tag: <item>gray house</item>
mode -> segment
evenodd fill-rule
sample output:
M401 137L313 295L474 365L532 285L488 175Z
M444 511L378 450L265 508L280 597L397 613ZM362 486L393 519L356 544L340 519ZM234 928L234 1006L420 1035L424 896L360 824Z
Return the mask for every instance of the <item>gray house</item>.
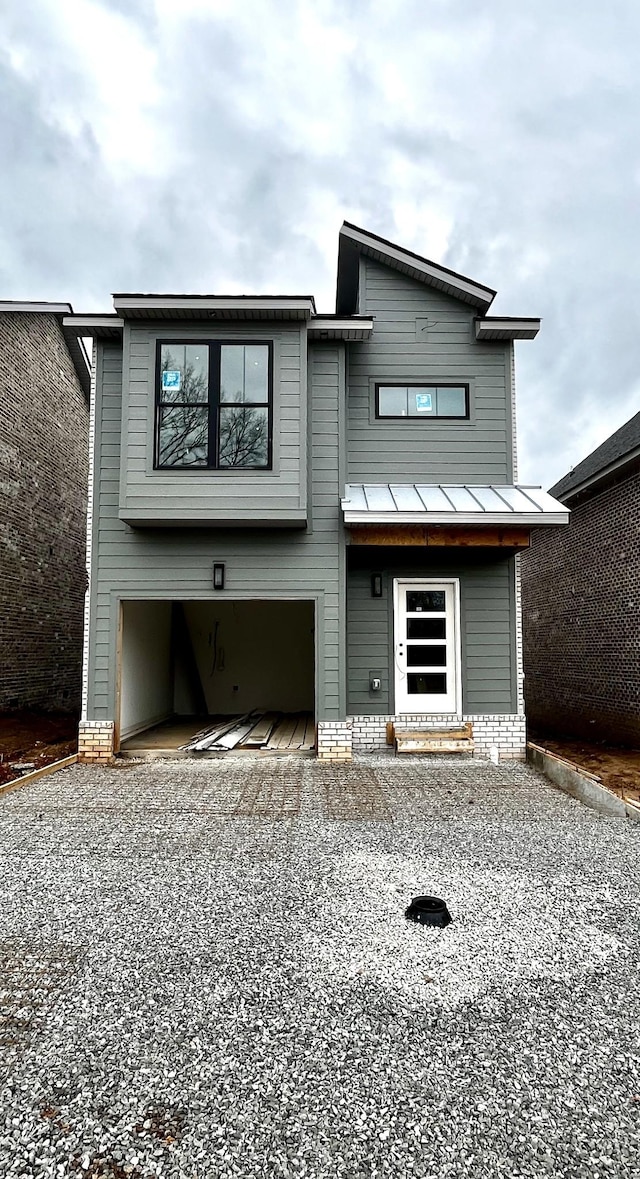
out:
M90 514L90 619L86 638L84 718L80 728L80 755L98 761L136 742L138 748L164 725L163 746L230 717L269 718L286 716L307 741L311 721L319 758L349 759L353 750L384 746L388 722L412 728L470 725L476 751L522 758L525 748L517 555L535 527L567 522L568 511L540 489L516 486L513 341L536 337L539 320L488 317L494 291L345 222L340 234L336 314L318 314L312 296L114 295L114 314L69 317L65 326L94 339L93 468Z

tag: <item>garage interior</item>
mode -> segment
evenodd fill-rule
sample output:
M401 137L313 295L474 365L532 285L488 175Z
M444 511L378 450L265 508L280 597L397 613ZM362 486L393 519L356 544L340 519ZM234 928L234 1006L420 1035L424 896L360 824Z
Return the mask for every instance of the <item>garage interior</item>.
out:
M119 669L120 753L133 756L171 752L216 753L247 750L270 752L310 751L314 746L314 697L315 669L314 602L295 600L229 600L219 601L123 601Z

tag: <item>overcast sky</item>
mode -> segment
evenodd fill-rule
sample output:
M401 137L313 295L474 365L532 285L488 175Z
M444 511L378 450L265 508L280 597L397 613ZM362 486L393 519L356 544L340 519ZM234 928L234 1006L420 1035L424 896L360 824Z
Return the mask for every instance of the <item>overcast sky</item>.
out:
M231 293L314 293L320 311L333 310L338 229L345 218L498 289L492 313L542 315L544 328L536 341L517 345L520 480L548 486L640 408L640 3L636 0L381 0L4 0L0 12L0 298L67 299L79 310L110 310L110 292L155 290Z

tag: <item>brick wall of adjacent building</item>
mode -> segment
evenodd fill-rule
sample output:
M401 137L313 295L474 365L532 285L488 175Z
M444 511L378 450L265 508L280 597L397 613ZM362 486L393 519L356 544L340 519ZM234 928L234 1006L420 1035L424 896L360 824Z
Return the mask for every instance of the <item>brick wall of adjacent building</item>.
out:
M30 708L76 710L80 704L88 450L88 405L67 350L59 323L52 313L0 313L0 710Z
M521 556L524 642L525 700L529 725L547 732L636 744L640 741L640 474L636 473L573 508L569 526L533 530L531 548Z

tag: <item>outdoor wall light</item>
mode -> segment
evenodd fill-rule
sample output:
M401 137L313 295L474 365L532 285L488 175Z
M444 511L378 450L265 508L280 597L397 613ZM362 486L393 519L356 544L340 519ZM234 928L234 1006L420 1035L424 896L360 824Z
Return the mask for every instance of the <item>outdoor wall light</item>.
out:
M375 598L382 598L382 575L379 573L375 573L371 575L371 596Z
M216 590L220 590L224 589L225 573L225 563L214 563L213 568L213 588Z

